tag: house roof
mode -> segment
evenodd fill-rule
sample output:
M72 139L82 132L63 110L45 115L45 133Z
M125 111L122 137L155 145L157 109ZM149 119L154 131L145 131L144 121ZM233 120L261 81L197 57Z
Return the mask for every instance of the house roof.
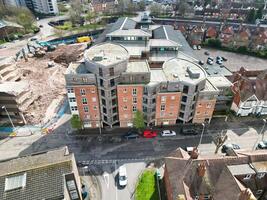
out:
M174 199L179 195L185 195L186 199L190 199L201 194L210 195L215 199L226 200L237 200L241 190L240 183L238 183L234 175L239 171L235 169L230 170L228 166L233 166L238 167L246 165L254 160L266 162L267 158L267 151L257 152L257 154L251 153L244 153L240 154L237 152L236 156L228 156L226 157L217 155L213 157L200 157L196 159L192 159L181 155L181 150L177 150L169 156L165 158L165 165L168 176L168 180L170 184L170 190ZM204 164L205 168L205 172L202 178L198 173L198 169L200 164ZM246 175L247 170L242 169L239 174ZM185 193L189 190L189 194Z
M5 200L22 199L20 200L29 199L41 200L44 199L64 199L64 179L63 175L73 172L73 168L72 163L74 159L74 155L68 153L67 147L58 149L47 152L43 152L33 155L23 157L19 157L8 161L0 162L0 199ZM16 176L22 175L26 173L25 177L26 181L24 188L17 188L9 191L5 191L6 187L6 179Z
M165 26L161 26L153 30L153 35L154 37L152 38L157 39L163 39L172 41L176 43L177 43L178 46L181 46L179 38L179 32L175 30L174 30L173 26L167 25L163 25Z

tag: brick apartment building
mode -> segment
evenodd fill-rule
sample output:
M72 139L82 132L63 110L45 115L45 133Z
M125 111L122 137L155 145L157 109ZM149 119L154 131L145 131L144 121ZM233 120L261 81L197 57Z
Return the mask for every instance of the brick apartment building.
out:
M198 60L194 58L194 53L180 32L175 30L170 26L151 25L147 30L136 29L139 23L127 18L120 18L110 29L104 32L104 40L87 50L84 54L84 61L79 63L71 63L65 75L67 86L69 103L72 115L79 115L85 127L111 126L132 127L134 114L138 110L144 113L146 125L167 125L191 122L196 123L209 122L211 120L219 91L207 78L208 76L205 70L198 64Z

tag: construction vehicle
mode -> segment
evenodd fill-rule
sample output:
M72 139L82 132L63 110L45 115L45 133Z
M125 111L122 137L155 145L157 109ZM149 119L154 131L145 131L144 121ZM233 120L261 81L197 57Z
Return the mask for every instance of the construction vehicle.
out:
M89 36L81 36L83 37L78 37L77 39L77 43L90 42L91 43L92 42L92 38Z

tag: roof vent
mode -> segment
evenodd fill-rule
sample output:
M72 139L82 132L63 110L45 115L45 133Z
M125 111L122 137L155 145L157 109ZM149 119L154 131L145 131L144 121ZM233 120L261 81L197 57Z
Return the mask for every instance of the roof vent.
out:
M185 77L189 77L189 74L187 73L186 72Z
M92 60L98 62L103 60L103 56L94 56Z
M174 73L176 74L173 74L174 79L175 78L178 78L178 74Z
M190 78L195 79L199 78L200 77L200 73L194 69L190 67L187 67L187 71L188 73Z

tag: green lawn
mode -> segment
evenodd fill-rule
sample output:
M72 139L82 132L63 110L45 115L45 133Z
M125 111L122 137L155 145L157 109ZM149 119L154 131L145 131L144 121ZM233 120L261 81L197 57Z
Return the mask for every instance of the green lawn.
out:
M136 190L135 199L138 200L159 200L157 186L155 172L155 170L146 170L144 172L139 180Z

